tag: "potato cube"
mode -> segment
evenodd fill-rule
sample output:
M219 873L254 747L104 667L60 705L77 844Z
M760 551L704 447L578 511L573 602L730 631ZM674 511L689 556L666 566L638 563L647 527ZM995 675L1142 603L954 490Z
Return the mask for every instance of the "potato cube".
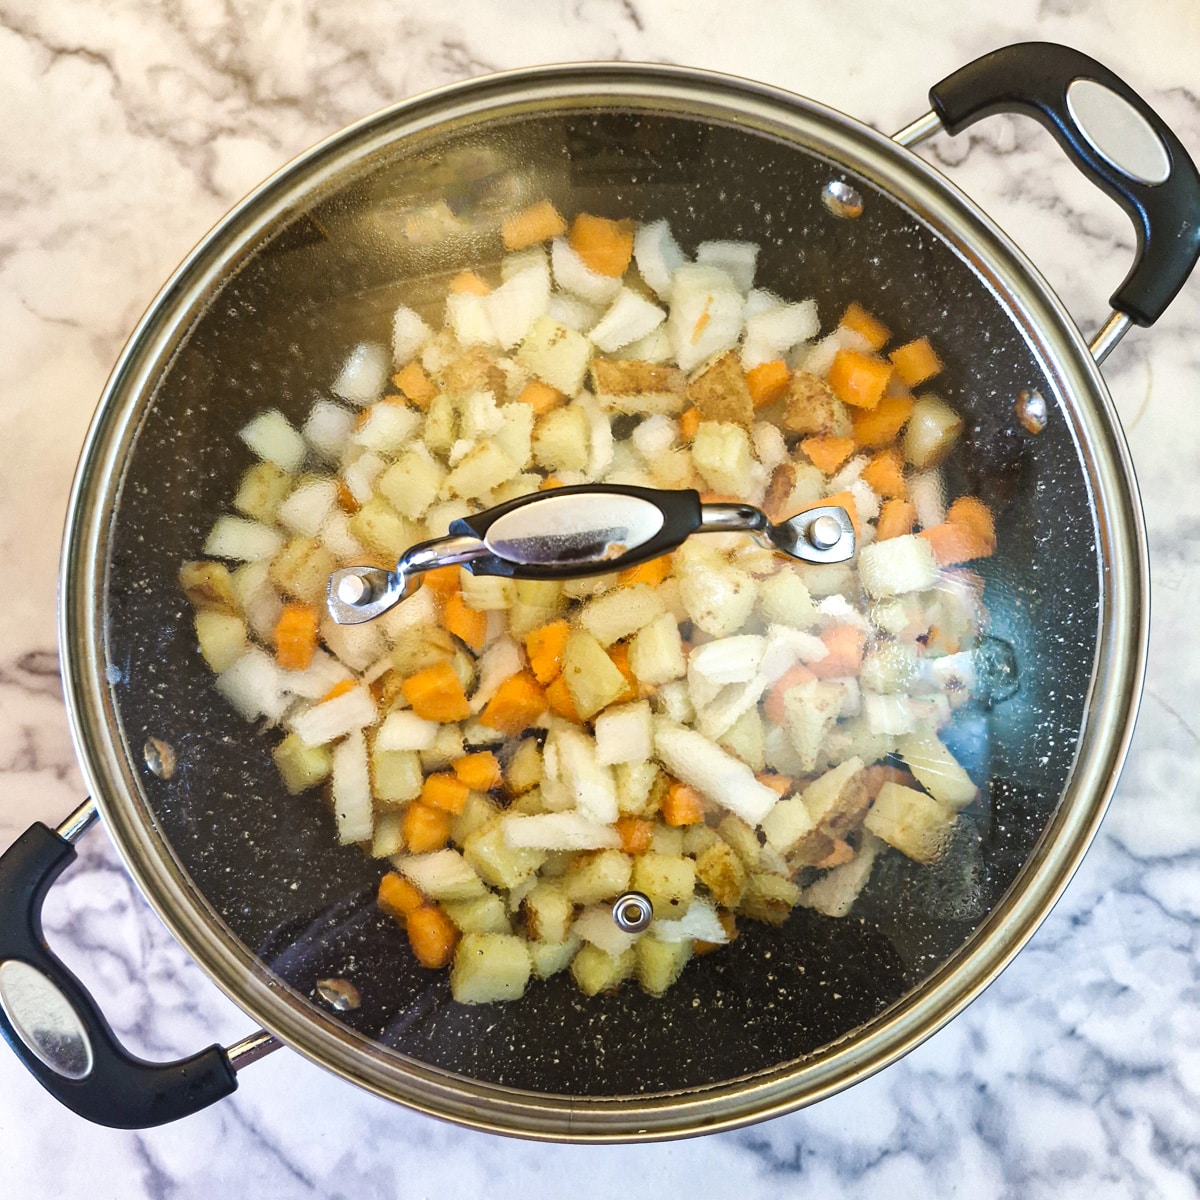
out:
M244 474L233 500L233 507L251 519L267 525L273 525L280 506L292 488L293 478L272 462L262 461L249 468Z
M470 836L497 818L501 811L500 807L484 793L472 791L468 795L461 812L454 818L451 828L451 837L455 844L462 846Z
M499 576L475 575L468 571L460 569L460 584L463 601L467 607L477 611L504 611L511 607L516 595L516 581Z
M746 429L730 422L701 421L693 441L692 455L694 465L711 489L736 497L748 496L753 481L750 439Z
M568 939L571 924L574 917L574 906L565 893L563 884L557 881L541 880L524 898L521 909L529 939L547 943L560 943Z
M728 908L736 907L742 896L747 878L745 866L732 847L726 842L719 839L696 857L696 875L700 882L708 888L719 905ZM781 802L772 813L776 812L785 802Z
M662 685L683 677L686 673L686 662L683 653L681 636L675 616L666 611L642 627L630 642L629 665L639 683L655 686Z
M403 813L398 811L382 813L376 818L374 833L370 849L371 857L379 859L392 857L403 852L404 848L403 821Z
M871 598L889 597L931 588L939 579L939 568L930 543L917 535L907 534L868 544L860 550L858 558L858 572L864 589Z
M811 435L850 436L852 425L848 410L825 381L803 371L795 371L793 375L784 402L783 427L793 434Z
M464 1004L477 1004L518 999L523 994L532 970L532 962L524 939L510 934L496 933L466 933L456 949L451 970L451 990L455 1001Z
M925 864L934 862L944 851L957 818L954 811L944 806L931 796L889 781L882 786L863 823L869 831L910 858Z
M696 865L692 859L652 852L637 856L634 860L630 887L645 894L652 901L656 918L674 919L682 916L695 893Z
M613 769L617 788L618 809L621 815L652 816L658 811L660 801L667 788L667 779L655 762L647 760L642 762L619 764Z
M452 398L444 393L438 393L430 402L423 431L423 439L427 448L435 454L446 456L458 437L458 410Z
M527 942L534 973L539 979L547 979L568 967L581 947L582 941L578 936L570 935L565 940L556 943L532 940Z
M216 610L236 613L240 607L234 578L224 563L202 561L184 563L179 572L179 583L192 606L198 610Z
M481 441L450 471L444 482L443 489L447 494L467 499L477 499L499 486L518 473L519 468L494 441Z
M295 733L290 733L273 749L272 756L289 793L298 794L323 782L329 775L332 768L332 752L330 747L325 745L309 746Z
M595 731L597 758L600 763L608 765L648 761L653 755L653 726L651 710L646 700L607 709L595 719Z
M418 797L423 784L423 774L419 753L412 751L387 751L374 747L371 757L372 791L376 800L386 804L403 804Z
M897 747L900 754L916 778L931 795L951 809L957 810L967 806L974 800L978 790L974 782L941 741L933 733L923 737L914 736L902 738Z
M280 591L292 598L308 604L323 604L328 578L337 565L334 556L315 538L298 537L288 541L271 563L269 577L272 584Z
M753 919L774 925L782 924L799 901L800 889L788 879L774 873L761 872L750 875L741 905L741 911Z
M561 885L566 898L574 904L587 905L615 897L628 889L634 860L619 850L599 850L583 856L562 879Z
M483 895L461 900L443 902L442 906L451 920L463 934L512 934L511 923L501 897L492 892L488 892Z
M749 429L754 423L754 407L739 356L736 351L729 351L701 369L687 385L686 394L687 401L698 409L704 422L730 422Z
M825 773L806 787L802 793L803 802L813 822L827 837L838 838L858 826L870 803L867 792L863 761L856 757L851 757Z
M684 404L686 377L677 367L644 361L595 359L591 366L592 382L597 397L603 408L626 413L668 414L680 411Z
M677 980L691 957L693 944L690 939L671 942L660 941L656 938L648 936L638 940L634 947L635 959L635 974L642 989L652 996L662 996Z
M663 602L656 589L648 584L641 583L614 589L588 602L579 614L579 622L582 628L592 634L601 645L605 647L638 631L662 614L664 610Z
M213 608L197 610L194 620L197 640L200 651L210 669L217 674L224 671L245 654L249 647L246 623L241 617L229 612Z
M715 638L724 637L736 632L744 625L753 610L757 595L757 584L751 575L727 563L718 553L711 556L686 556L681 571L681 599L690 619L704 632Z
M727 844L733 849L748 870L757 868L761 854L761 846L755 829L733 814L724 816L718 826L718 833Z
M779 801L761 824L770 846L782 854L788 854L816 831L816 822L805 805L801 796L797 795Z
M481 878L491 886L509 888L515 887L534 874L545 858L543 850L512 847L504 837L503 818L482 827L470 835L463 844L463 855Z
M586 721L626 692L629 683L594 636L582 630L573 630L568 636L563 657L563 675L569 695L580 717Z
M372 496L350 519L349 527L353 536L369 549L389 559L396 559L407 549L421 539L418 528L401 516L382 495Z
M765 769L765 730L761 716L756 707L750 707L717 739L719 745L739 759L757 773Z
M592 354L592 347L588 338L547 316L540 316L534 323L515 355L517 362L538 378L568 396L575 396L582 388Z
M764 619L804 631L820 623L821 616L805 584L796 573L786 567L759 583L759 605Z
M582 471L587 468L590 456L590 424L586 413L582 408L572 405L551 410L537 422L532 434L532 451L535 463L550 471Z
M589 997L604 992L615 992L621 983L632 976L636 964L635 949L631 947L615 957L591 944L584 944L572 960L570 968L572 976L582 992Z
M409 450L395 463L384 471L377 483L378 490L399 514L413 520L422 517L437 498L446 474L445 469L435 461L424 447L420 446Z
M511 794L520 795L539 785L543 777L542 753L535 738L529 737L520 741L509 762L504 774L506 788Z

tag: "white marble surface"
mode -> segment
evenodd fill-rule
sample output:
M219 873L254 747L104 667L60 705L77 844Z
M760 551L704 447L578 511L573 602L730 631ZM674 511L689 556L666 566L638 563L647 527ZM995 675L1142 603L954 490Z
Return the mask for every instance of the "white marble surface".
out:
M232 202L282 162L343 123L423 88L495 69L560 60L620 58L673 61L743 74L806 93L890 132L923 111L926 86L971 57L1006 42L1039 37L1069 42L1101 58L1137 85L1200 156L1200 10L1193 0L965 0L881 0L853 6L808 0L481 0L437 6L410 0L0 0L0 549L7 579L0 615L0 847L36 818L56 824L82 797L58 686L53 612L58 538L76 454L107 371L143 307L179 259ZM179 1125L139 1134L91 1128L55 1106L7 1052L0 1054L0 1195L76 1197L487 1197L652 1195L729 1196L1189 1197L1200 1187L1200 966L1200 774L1195 696L1200 685L1200 638L1194 617L1200 574L1200 283L1193 283L1155 329L1131 334L1106 369L1140 474L1151 541L1154 607L1149 673L1141 723L1111 814L1066 896L1015 964L963 1015L900 1064L818 1107L739 1132L654 1147L545 1147L461 1131L371 1098L285 1050L247 1072L237 1096ZM94 832L47 907L50 937L98 994L117 1031L146 1056L166 1058L241 1036L251 1026L166 934L136 893L102 832ZM941 137L926 150L1028 250L1084 326L1094 328L1132 253L1132 234L1121 213L1079 178L1037 126L999 117L954 142Z

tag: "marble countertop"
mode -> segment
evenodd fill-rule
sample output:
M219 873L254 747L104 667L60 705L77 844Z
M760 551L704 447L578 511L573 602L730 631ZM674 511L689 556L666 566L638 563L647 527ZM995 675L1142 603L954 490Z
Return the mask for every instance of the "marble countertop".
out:
M0 1L0 446L0 551L11 573L0 610L0 847L37 818L55 825L83 798L58 684L54 609L58 541L76 455L109 368L144 307L182 256L237 198L290 157L348 121L421 89L497 69L574 59L657 59L745 75L809 95L890 133L925 111L927 85L979 54L1007 42L1036 38L1068 42L1100 58L1133 83L1200 157L1200 10L1192 0L1012 0L1003 6L954 0L837 5L808 0L475 0L437 7L411 0L111 0ZM236 1096L178 1125L135 1134L90 1127L55 1105L8 1052L0 1053L0 1190L6 1197L406 1197L654 1194L776 1196L1193 1197L1200 1186L1200 964L1200 765L1197 706L1200 652L1195 615L1200 578L1200 283L1192 282L1155 329L1130 333L1105 368L1141 480L1150 540L1154 612L1143 713L1123 778L1099 836L1063 899L1013 966L962 1015L899 1064L817 1107L737 1132L667 1145L587 1148L537 1145L459 1130L375 1099L284 1050L246 1072ZM139 897L102 831L93 832L46 907L49 938L94 990L115 1029L137 1053L163 1060L245 1035L252 1025L186 956ZM1027 250L1087 332L1098 325L1134 251L1126 218L1072 169L1033 122L997 117L955 140L942 136L922 148Z

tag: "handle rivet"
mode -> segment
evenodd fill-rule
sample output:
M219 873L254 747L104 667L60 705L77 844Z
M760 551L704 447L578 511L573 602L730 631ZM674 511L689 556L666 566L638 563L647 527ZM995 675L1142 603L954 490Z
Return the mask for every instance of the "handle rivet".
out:
M827 515L819 517L810 524L807 530L807 538L814 547L820 550L827 550L837 545L842 536L842 530L840 525L834 517Z
M366 580L356 575L346 575L338 582L337 591L338 599L348 605L358 605L364 602L370 592L370 588Z
M630 891L619 896L613 905L612 911L614 923L623 931L629 933L639 933L646 929L653 919L653 907L649 898L642 892Z

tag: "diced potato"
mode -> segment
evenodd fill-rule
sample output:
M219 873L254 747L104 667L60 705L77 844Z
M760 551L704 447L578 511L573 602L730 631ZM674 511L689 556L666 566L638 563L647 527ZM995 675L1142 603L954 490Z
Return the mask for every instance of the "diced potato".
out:
M509 888L515 887L535 873L546 855L540 850L515 847L505 838L505 819L500 819L480 828L468 837L462 847L464 857L482 879L491 886Z
M339 842L343 845L371 840L373 831L373 811L366 744L361 732L355 730L334 748L332 755L332 795Z
M444 481L443 490L450 495L468 499L477 499L499 486L518 473L519 468L495 442L490 440L479 442L450 472Z
M629 659L630 668L640 683L648 685L661 685L683 677L686 672L686 661L683 654L682 641L676 618L666 611L642 627L630 642Z
M522 903L522 913L530 939L546 943L560 943L568 940L571 923L574 917L574 906L565 894L563 884L558 881L542 880L525 897Z
M572 702L581 719L587 720L625 693L629 683L595 637L583 630L573 630L568 637L563 656L563 677Z
M582 387L592 353L591 345L587 338L547 316L540 316L533 324L516 354L517 361L537 377L568 396L575 396Z
M799 773L807 774L815 768L826 736L837 717L841 706L841 694L819 680L808 680L793 687L784 693L785 726L798 759Z
M639 938L634 948L635 958L635 974L642 989L652 996L662 996L678 979L692 954L692 940L665 942L651 936Z
M616 765L614 772L617 787L618 809L622 816L651 816L658 810L660 798L665 791L667 781L656 762L646 761Z
M395 751L381 750L376 746L371 755L372 787L375 798L385 804L403 804L419 797L423 782L423 775L419 753L412 751Z
M465 570L460 570L460 581L463 600L467 607L477 611L504 611L511 607L516 598L516 581L499 576L475 575Z
M492 891L466 900L444 901L442 907L456 927L464 934L497 934L510 935L512 931L511 923L502 899Z
M905 460L919 471L936 466L945 460L963 430L963 419L949 405L934 395L925 395L918 398L914 405L903 435L902 448Z
M911 533L861 547L858 558L858 571L864 590L874 599L925 590L933 586L939 578L938 564L929 542Z
M684 856L684 828L666 824L661 820L654 823L651 842L651 849L654 853L671 858Z
M422 540L417 527L399 514L383 496L373 496L350 518L349 527L353 536L369 549L388 559L398 559L409 547Z
M793 375L784 402L783 426L790 433L804 435L822 435L842 437L851 435L852 426L849 411L825 381L805 371L795 371Z
M558 943L532 940L527 943L532 962L534 974L540 979L547 979L568 967L583 944L581 939L573 935Z
M451 992L456 1001L463 1004L477 1004L518 999L523 994L532 970L532 963L525 941L515 935L499 933L466 933L455 951L451 974Z
M644 582L614 589L588 602L579 613L580 626L595 637L598 642L605 647L638 631L663 613L663 603L656 588Z
M863 822L869 831L910 858L923 863L933 863L945 851L956 817L956 813L927 794L888 781L881 788Z
M769 844L782 855L789 853L816 830L816 823L801 797L797 795L779 801L761 824Z
M678 368L645 361L595 359L591 365L592 382L599 402L606 409L623 413L674 414L683 407L687 377Z
M381 475L377 484L379 491L394 509L403 516L412 519L420 518L436 500L446 476L445 470L422 445L408 451Z
M582 857L563 878L561 884L564 895L573 904L587 905L615 897L628 889L634 859L618 850L610 849L596 851Z
M720 746L741 760L757 773L765 768L765 730L761 716L756 707L750 707L717 739Z
M807 587L795 572L785 567L759 584L759 607L765 619L802 630L810 629L821 621L821 617Z
M736 352L730 351L721 356L698 372L687 384L686 399L699 410L703 422L730 422L748 429L754 424L754 406L739 357Z
M696 878L696 863L691 858L648 852L634 858L630 886L646 895L652 901L656 918L669 919L681 917L693 897Z
M472 791L468 795L461 812L454 818L451 828L451 840L458 845L463 845L470 836L495 820L501 813L499 805L484 793Z
M727 563L718 553L703 557L688 554L680 571L682 601L690 619L704 632L715 638L728 636L742 628L753 610L757 595L757 584L751 575Z
M288 474L294 474L302 465L307 452L304 440L282 413L272 409L261 413L252 419L239 433L239 437L259 458L272 463Z
M868 880L882 842L870 833L865 833L862 844L854 858L848 862L835 867L802 891L799 903L831 917L841 917L847 914Z
M253 562L271 558L278 553L283 545L284 539L278 531L259 522L223 515L216 520L204 543L203 553L210 556L240 562Z
M752 873L748 880L740 911L753 919L776 925L782 924L799 901L800 889L790 880L779 875L766 872Z
M712 894L719 905L726 908L734 908L740 900L745 887L747 876L745 866L732 847L718 837L717 841L699 854L696 858L696 877ZM783 801L772 812L771 817L787 802Z
M393 865L397 871L411 882L425 895L437 900L466 900L482 896L486 890L481 879L458 851L449 848L428 853L400 856L393 860Z
M457 439L458 433L458 411L453 399L445 393L438 393L430 402L423 431L423 439L427 448L435 454L446 455Z
M804 804L814 824L826 835L837 839L859 824L870 803L867 791L862 759L851 757L825 773L806 787L802 794Z
M651 710L648 702L641 701L605 710L595 720L596 756L601 764L609 764L640 762L650 759L653 753L653 726Z
M692 452L694 465L711 489L736 497L746 496L752 488L752 459L749 435L743 426L724 421L700 421L693 443Z
M551 471L582 471L587 468L590 456L590 425L586 413L578 406L566 406L551 410L539 419L532 433L532 454L537 465Z
M274 749L272 757L289 793L298 794L316 786L328 778L332 768L332 750L327 746L308 746L294 733L289 733Z
M978 790L974 782L942 742L931 734L923 737L905 737L900 740L897 749L914 776L931 795L949 808L956 810L966 807L975 799Z
M635 969L636 959L634 948L630 948L616 958L591 944L584 944L573 958L570 967L572 976L582 992L589 997L604 992L615 991L623 981L631 977Z
M718 826L718 834L731 847L748 870L755 870L759 864L761 848L755 829L733 814L724 816Z
M292 477L273 462L263 461L252 466L245 472L233 500L233 506L247 517L267 525L274 524L279 507L290 491L293 483Z
M201 654L212 671L218 673L233 665L249 648L246 621L233 613L213 608L202 609L195 614L195 631Z
M377 815L370 850L370 857L377 859L390 858L404 851L403 812L393 811Z
M529 737L520 741L505 770L505 784L509 792L515 795L519 795L537 786L543 778L542 753L535 738Z

